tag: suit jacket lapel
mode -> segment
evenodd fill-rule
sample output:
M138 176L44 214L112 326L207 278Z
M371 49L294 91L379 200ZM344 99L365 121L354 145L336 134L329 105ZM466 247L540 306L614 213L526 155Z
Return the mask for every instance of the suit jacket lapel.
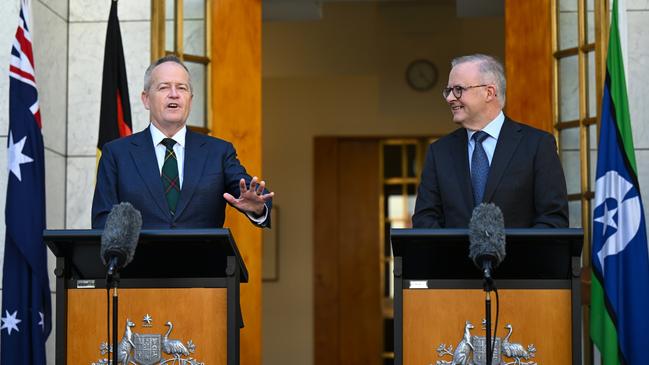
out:
M134 139L130 147L130 152L136 166L137 171L144 182L155 203L165 215L170 215L168 205L165 197L154 147L149 129L148 128L143 131L138 133Z
M179 217L190 201L203 173L205 162L207 158L207 149L203 148L205 142L202 142L198 139L196 134L187 129L185 151L183 181L180 196L176 210L175 216Z
M514 123L510 120L506 118L501 129L496 147L490 168L489 174L486 185L483 201L490 201L497 188L514 153L522 138L520 126Z
M468 140L466 130L462 128L454 131L455 138L457 139L456 143L452 143L451 154L460 191L461 191L461 195L465 201L465 205L470 213L473 208L473 192L469 168L468 145Z

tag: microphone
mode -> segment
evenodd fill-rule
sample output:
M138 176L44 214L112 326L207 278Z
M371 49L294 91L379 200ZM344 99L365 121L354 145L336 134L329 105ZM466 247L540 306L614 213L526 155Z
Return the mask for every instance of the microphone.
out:
M476 266L483 271L484 276L490 283L491 279L491 270L495 268L502 262L506 255L505 248L505 241L504 220L502 212L494 203L482 203L473 209L469 225L469 236L470 244L469 251L469 256Z
M112 276L114 272L123 268L131 262L134 256L137 245L142 224L142 218L140 212L127 202L114 205L107 217L105 227L101 237L101 245L100 254L103 264L108 267L108 276Z

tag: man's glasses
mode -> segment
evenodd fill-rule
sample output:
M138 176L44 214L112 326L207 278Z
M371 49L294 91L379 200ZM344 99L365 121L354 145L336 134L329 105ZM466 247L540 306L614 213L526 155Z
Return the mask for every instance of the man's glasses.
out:
M456 99L460 99L464 91L468 90L469 89L480 87L485 87L489 85L485 84L480 84L482 85L477 85L469 86L465 87L457 85L456 86L444 88L442 92L444 98L446 99L450 94L452 92Z

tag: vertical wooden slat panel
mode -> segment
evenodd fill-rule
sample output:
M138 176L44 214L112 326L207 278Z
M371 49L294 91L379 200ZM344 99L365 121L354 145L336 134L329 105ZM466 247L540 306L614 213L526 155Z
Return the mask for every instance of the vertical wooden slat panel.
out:
M165 21L164 23L165 15L165 4L164 0L151 0L151 7L152 11L151 18L151 60L152 62L163 56L165 51Z
M551 36L551 7L550 0L505 0L505 67L507 79L507 91L506 114L514 119L547 131L552 133L552 61L553 63Z
M596 140L599 141L599 128L601 121L601 105L605 80L606 70L606 61L608 45L609 27L609 1L607 0L595 0L595 45L596 49L595 53L596 71L596 79L597 87L596 86L597 115L598 119Z
M339 348L341 358L339 364L344 365L380 364L382 349L382 324L380 274L380 248L378 215L379 207L379 181L378 170L379 146L377 140L344 140L339 145L339 167L341 172L338 183L339 215L339 259L340 320L341 326Z
M313 232L314 248L313 252L314 282L314 360L315 365L339 364L339 336L340 332L338 259L339 255L338 232L338 186L338 144L336 138L316 138L314 145L314 192L325 192L328 198L315 200L313 216Z
M314 365L338 364L343 365L381 364L382 342L381 283L380 276L381 264L379 259L382 246L379 239L380 227L377 211L379 211L379 141L374 139L332 138L317 138L315 142L315 166L314 185L315 191L327 191L326 196L315 200L314 209L314 322L315 328Z
M214 0L212 5L211 62L210 67L212 83L211 88L211 103L213 114L211 129L215 136L232 142L237 150L239 159L251 175L262 176L261 115L261 0ZM250 275L250 282L241 286L241 302L245 325L241 332L241 365L261 365L261 273L261 230L251 225L245 216L228 207L225 226L232 230Z

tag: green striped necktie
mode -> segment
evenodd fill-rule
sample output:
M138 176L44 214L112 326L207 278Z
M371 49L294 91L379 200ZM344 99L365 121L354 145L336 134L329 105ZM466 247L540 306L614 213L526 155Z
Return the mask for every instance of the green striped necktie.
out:
M180 192L180 184L177 158L173 148L176 142L176 141L170 138L164 138L161 143L166 147L164 162L162 168L161 177L165 194L169 209L171 214L174 215Z

